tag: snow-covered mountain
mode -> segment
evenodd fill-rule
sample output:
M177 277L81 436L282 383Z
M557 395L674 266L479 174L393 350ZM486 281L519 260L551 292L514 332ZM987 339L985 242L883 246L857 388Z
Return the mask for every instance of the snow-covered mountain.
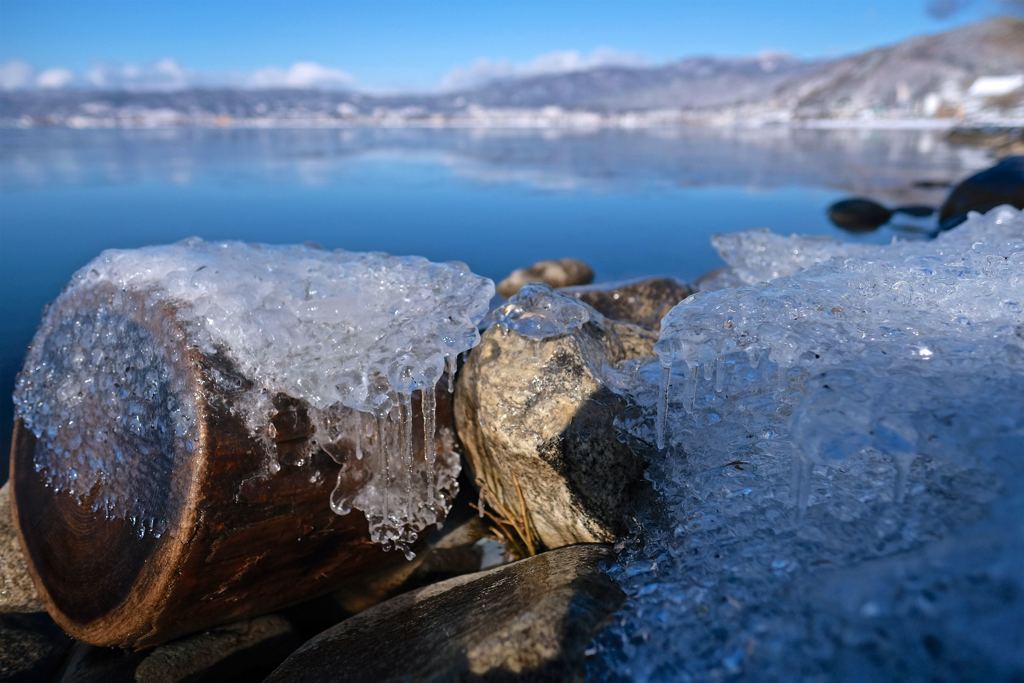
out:
M139 126L176 125L410 125L553 126L648 125L695 121L726 122L875 119L932 119L944 121L1024 123L1024 19L997 18L942 33L910 39L898 44L832 60L802 60L778 54L744 58L693 57L657 66L605 66L578 71L494 80L456 92L379 95L352 91L193 89L169 92L24 91L0 93L0 125Z

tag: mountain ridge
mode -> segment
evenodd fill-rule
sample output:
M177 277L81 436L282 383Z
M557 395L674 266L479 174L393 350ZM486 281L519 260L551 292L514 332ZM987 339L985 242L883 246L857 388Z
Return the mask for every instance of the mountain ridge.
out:
M25 91L0 93L0 121L17 125L161 125L229 125L233 122L264 122L270 125L306 122L312 125L380 124L389 125L518 125L549 124L556 119L575 125L601 125L603 121L670 122L675 119L756 120L846 119L879 115L890 118L959 118L975 116L978 109L990 117L1024 120L1024 80L1008 92L978 98L971 88L980 78L1018 76L1024 79L1024 19L1002 17L833 59L805 60L777 54L746 57L693 56L654 66L604 66L551 74L500 78L454 92L375 94L349 90L249 90L229 88L196 88L174 91Z

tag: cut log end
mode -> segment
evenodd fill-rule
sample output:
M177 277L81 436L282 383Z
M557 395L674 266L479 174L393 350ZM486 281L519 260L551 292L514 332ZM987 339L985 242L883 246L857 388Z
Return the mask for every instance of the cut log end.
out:
M116 416L105 414L104 395L76 395L72 400L100 402L82 408L97 424L77 424L78 435L98 429L104 439L40 438L19 418L14 427L11 461L15 522L38 591L51 616L73 637L97 645L141 648L214 625L267 612L334 590L351 577L404 561L400 553L387 553L369 540L366 519L358 512L340 516L331 511L330 500L339 465L321 450L303 459L283 457L281 470L271 475L266 465L274 458L266 438L254 436L233 405L243 379L225 356L198 352L176 324L173 306L154 310L130 301L114 310L115 324L133 328L135 344L149 345L151 368L130 368L132 372L154 371L155 382L146 424L129 429L109 426ZM274 422L279 455L303 448L308 423L302 402L280 396ZM453 428L451 397L444 389L435 392L438 435ZM135 359L134 348L104 347L106 366L112 353ZM180 413L162 415L163 406L190 415L186 434L180 428ZM88 468L79 475L54 469L76 465ZM416 457L423 459L423 438L419 438ZM421 420L419 399L411 407ZM62 349L54 348L51 357L63 358ZM342 444L342 458L354 455Z

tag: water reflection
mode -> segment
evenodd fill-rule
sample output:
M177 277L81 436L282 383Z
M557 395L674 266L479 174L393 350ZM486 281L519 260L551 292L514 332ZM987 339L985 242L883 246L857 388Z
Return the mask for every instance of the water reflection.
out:
M841 189L893 201L940 200L948 184L991 162L983 151L944 144L941 131L823 131L774 128L753 130L675 129L641 131L546 131L371 129L321 130L226 130L86 131L64 130L0 131L0 185L6 190L40 186L153 181L184 185L212 178L241 183L256 177L321 186L338 181L353 158L418 159L445 165L460 176L476 182L517 183L554 191L632 183L660 183L686 187L725 185L765 190L790 185L809 185Z

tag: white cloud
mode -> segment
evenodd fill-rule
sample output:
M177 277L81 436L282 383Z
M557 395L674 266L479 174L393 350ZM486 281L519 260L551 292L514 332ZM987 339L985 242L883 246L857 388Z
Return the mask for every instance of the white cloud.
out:
M96 89L132 90L174 90L187 87L192 84L192 75L171 58L164 58L154 63L142 65L134 64L96 64L85 72L85 82Z
M599 47L587 53L574 50L562 50L542 54L526 62L513 62L509 60L494 60L486 58L479 59L468 66L456 67L445 76L441 86L446 89L456 89L473 86L491 80L501 78L530 76L577 71L609 65L629 65L634 66L648 63L646 59L638 54L606 47Z
M152 91L171 91L195 86L259 88L320 88L327 89L351 86L355 81L349 74L341 70L310 61L296 62L287 67L268 67L249 72L198 72L185 68L172 58L165 58L149 64L123 63L98 63L78 74L66 68L54 67L39 72L31 65L23 61L0 62L0 90L29 89L56 89L74 85L101 90Z
M51 68L43 71L36 77L35 82L38 87L42 89L60 89L65 87L71 83L74 79L74 75L72 71L62 68Z
M200 72L186 68L170 57L151 63L98 63L78 73L66 68L56 67L39 70L24 61L0 62L0 90L27 89L59 89L71 86L105 90L150 91L170 91L193 87L215 87L321 89L335 89L353 87L356 79L343 70L312 61L299 61L287 66L270 66L246 72ZM576 71L608 65L641 65L649 62L635 53L603 47L587 52L565 50L546 53L524 62L482 58L471 64L453 69L442 81L441 87L448 90L463 88L498 78L520 77Z
M33 67L25 62L16 60L0 63L0 90L12 90L27 87L33 82L34 71Z
M246 78L246 85L255 88L333 88L350 86L354 81L351 75L341 70L327 67L317 62L296 62L286 69L275 67L268 67L254 71Z

